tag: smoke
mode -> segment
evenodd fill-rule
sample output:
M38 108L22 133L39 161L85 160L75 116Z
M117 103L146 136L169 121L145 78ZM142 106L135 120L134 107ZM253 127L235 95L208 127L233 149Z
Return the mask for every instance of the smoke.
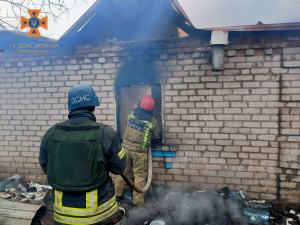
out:
M116 87L129 85L133 85L150 84L158 83L158 76L159 70L158 72L159 67L155 66L153 61L146 61L142 59L139 59L135 60L135 59L132 61L126 61L120 66L117 77L116 76L115 85Z
M128 224L134 225L149 224L154 220L162 220L168 225L190 225L202 224L219 225L232 223L228 215L226 208L226 202L221 195L211 191L198 191L194 192L188 191L181 191L163 188L158 186L153 192L151 198L146 198L147 203L144 206L129 210L127 213L128 217ZM231 202L232 205L237 203Z

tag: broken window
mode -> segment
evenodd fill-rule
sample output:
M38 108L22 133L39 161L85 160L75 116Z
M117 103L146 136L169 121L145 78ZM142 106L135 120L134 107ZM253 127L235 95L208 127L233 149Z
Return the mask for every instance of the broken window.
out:
M121 139L123 138L126 128L126 119L127 115L135 109L138 105L139 100L146 96L151 95L155 102L155 107L153 113L153 115L157 120L160 126L162 132L162 116L161 118L162 109L161 104L162 106L161 84L155 84L153 85L137 85L123 86L117 89L117 125L118 133Z

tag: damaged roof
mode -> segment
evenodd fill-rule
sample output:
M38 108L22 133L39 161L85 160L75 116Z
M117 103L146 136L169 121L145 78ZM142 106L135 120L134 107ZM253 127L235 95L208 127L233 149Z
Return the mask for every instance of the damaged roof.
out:
M125 1L119 0L98 0L88 9L86 13L71 26L62 36L59 40L59 42L74 43L88 43L96 41L102 42L111 40L126 41L137 40L160 39L176 37L178 34L178 27L190 35L196 30L192 23L180 5L177 0L129 0Z
M178 36L178 27L191 36L199 36L203 35L209 36L212 30L221 30L233 32L277 31L300 30L300 23L257 24L255 25L230 26L226 27L217 27L201 29L195 28L192 22L177 0L109 0L97 0L61 37L58 41L47 37L28 37L26 32L4 31L0 31L0 37L1 39L0 48L7 48L10 43L20 41L28 43L55 42L63 43L65 45L92 43L129 41L174 38Z
M65 44L79 44L101 42L134 41L137 40L162 39L178 37L178 27L190 36L209 35L211 30L219 30L244 32L251 31L267 31L290 30L300 30L300 23L261 24L240 26L218 27L202 29L195 28L192 22L181 6L178 0L128 0L124 1L120 0L97 0L82 17L75 22L62 36L58 41Z

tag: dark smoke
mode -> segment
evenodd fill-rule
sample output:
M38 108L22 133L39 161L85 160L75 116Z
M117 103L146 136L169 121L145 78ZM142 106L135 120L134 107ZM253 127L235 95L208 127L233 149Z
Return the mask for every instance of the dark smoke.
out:
M115 84L116 88L121 87L119 86L133 85L150 84L159 83L158 78L158 68L154 63L153 61L146 61L142 59L136 59L138 60L130 61L125 61L121 66L119 69L118 74L116 78Z

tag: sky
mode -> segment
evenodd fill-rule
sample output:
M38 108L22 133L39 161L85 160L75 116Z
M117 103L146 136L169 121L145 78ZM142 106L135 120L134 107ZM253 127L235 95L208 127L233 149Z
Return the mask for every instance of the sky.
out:
M255 24L259 21L263 22L264 24L279 23L300 22L300 0L178 0L196 28L204 28L228 26L247 25ZM48 30L41 28L39 30L42 36L58 39L81 17L96 0L65 0L68 6L72 8L69 16L65 15L60 19L58 23L49 20L48 25ZM6 9L10 13L10 9L8 4L4 3L0 1L0 15L6 14ZM21 15L29 19L29 15ZM27 28L21 31L28 32Z
M58 22L59 23L55 23L48 18L48 30L42 29L44 28L39 28L39 30L42 36L45 36L51 38L58 39L77 21L92 5L92 4L96 2L96 0L64 0L69 8L72 8L69 15L64 14ZM0 15L4 16L7 12L7 10L10 15L12 11L10 5L10 4L2 2L0 1ZM21 13L21 16L28 18L30 17L28 13ZM21 31L27 32L29 31L27 27ZM21 0L13 0L12 1L18 2ZM33 10L34 9L36 8L31 6ZM36 0L36 2L37 2L41 0ZM38 17L41 18L41 16Z
M260 21L265 24L278 23L300 22L300 0L178 0L183 8L196 28L206 28L227 26L248 25L253 25Z

